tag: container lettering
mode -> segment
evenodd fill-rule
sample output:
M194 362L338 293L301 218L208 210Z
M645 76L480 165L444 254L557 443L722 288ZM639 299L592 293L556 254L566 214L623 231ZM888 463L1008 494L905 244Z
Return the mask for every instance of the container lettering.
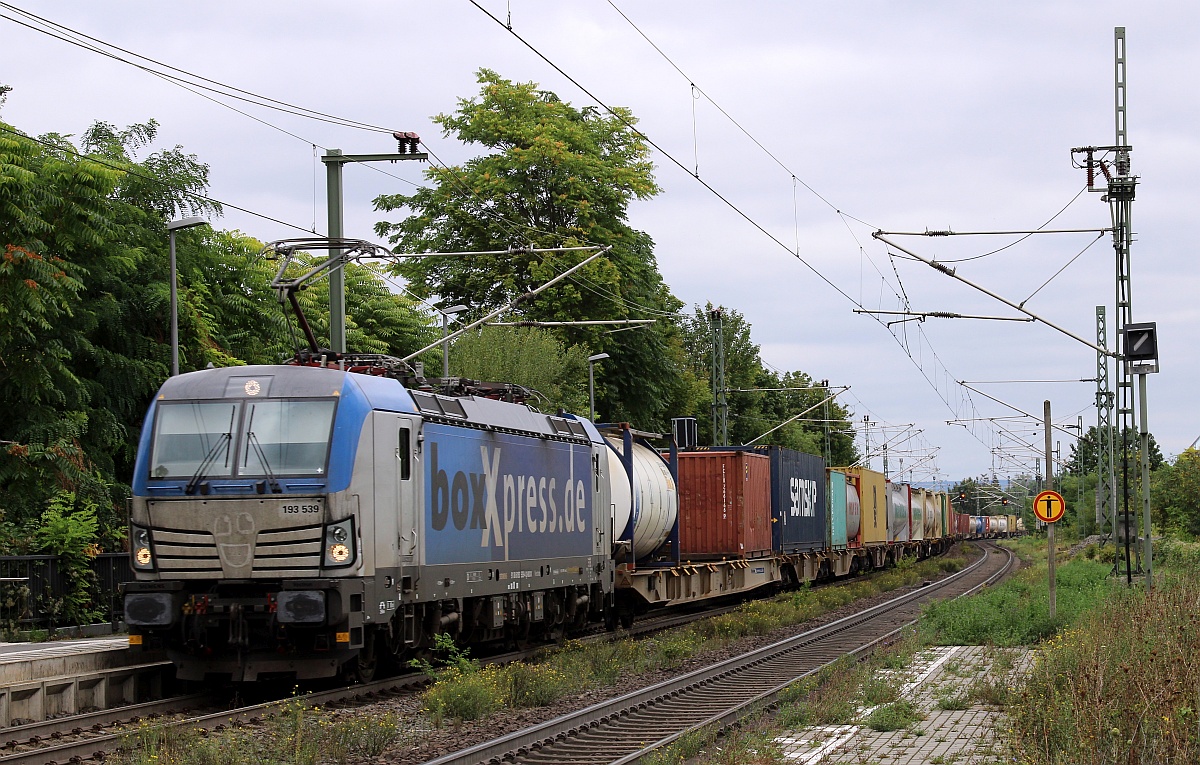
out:
M431 534L426 537L427 558L430 563L470 562L476 560L511 560L543 556L549 544L566 556L591 554L591 503L586 483L591 450L577 445L503 434L472 431L430 424L426 429L426 518ZM553 543L544 537L553 533Z

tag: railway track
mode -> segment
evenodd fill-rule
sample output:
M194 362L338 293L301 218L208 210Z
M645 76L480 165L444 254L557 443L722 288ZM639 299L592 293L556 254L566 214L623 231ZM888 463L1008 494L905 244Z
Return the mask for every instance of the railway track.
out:
M307 706L352 705L372 703L391 697L418 692L430 681L425 674L414 673L393 678L256 704L230 708L228 701L215 692L181 696L0 729L0 765L45 765L103 759L117 752L129 727L144 723L216 730L231 726L256 723L273 715L280 704L299 701ZM616 633L623 637L648 635L732 610L736 605L692 613L674 613L639 622L634 628ZM482 663L506 663L530 658L548 646L539 646L524 650L509 652L481 659ZM612 635L599 628L580 638L584 641L609 639Z
M923 605L934 598L960 597L1001 579L1016 563L1011 551L987 545L985 557L956 574L853 615L721 663L691 673L431 761L428 765L471 765L507 763L526 765L568 765L575 763L624 765L635 762L693 730L728 726L773 702L777 693L796 680L813 673L843 656L864 654L915 622Z
M359 706L418 692L430 681L426 675L414 673L384 680L230 708L229 699L216 693L193 694L12 727L0 731L0 765L60 765L71 762L101 761L115 754L132 727L141 724L214 730L256 723L274 716L282 704L299 702L307 706ZM640 620L633 628L614 633L621 637L642 637L734 610L738 605L687 613L673 613ZM527 659L548 647L539 646L480 659L484 663L503 663ZM599 628L580 639L586 641L610 639L612 635ZM450 762L484 762L493 757L477 760L446 760Z

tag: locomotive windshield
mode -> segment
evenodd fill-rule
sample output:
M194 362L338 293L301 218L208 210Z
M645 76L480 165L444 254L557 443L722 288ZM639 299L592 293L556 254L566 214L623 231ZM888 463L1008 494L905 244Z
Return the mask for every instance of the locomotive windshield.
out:
M239 476L268 477L277 475L308 476L325 475L336 400L265 399L252 401L160 402L156 418L149 470L151 478L194 478L199 474L211 478Z
M244 476L291 475L324 475L329 447L335 401L265 400L244 403L246 411L239 441L240 457L238 473Z

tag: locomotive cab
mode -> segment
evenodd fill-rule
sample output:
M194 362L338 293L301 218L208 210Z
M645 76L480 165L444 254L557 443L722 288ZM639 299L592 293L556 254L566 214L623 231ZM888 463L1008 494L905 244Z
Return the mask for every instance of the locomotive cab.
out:
M126 586L125 613L132 634L144 645L164 645L183 679L203 679L206 674L227 675L235 680L253 680L264 674L285 674L300 679L335 674L363 646L363 585L360 577L366 552L350 476L361 439L345 427L347 420L365 417L365 402L344 396L346 375L330 369L238 368L191 373L167 381L148 414L137 462L130 521L131 558L137 579Z

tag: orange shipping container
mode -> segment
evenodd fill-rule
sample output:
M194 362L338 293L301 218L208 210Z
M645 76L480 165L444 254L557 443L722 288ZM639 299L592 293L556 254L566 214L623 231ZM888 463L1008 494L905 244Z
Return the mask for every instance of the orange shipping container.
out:
M885 543L887 538L887 524L888 502L886 479L883 474L861 467L837 468L846 474L848 479L854 483L859 497L861 518L862 544Z
M772 536L771 522L770 461L768 457L743 451L679 452L678 472L680 547L681 558L685 560L762 557L771 554Z

